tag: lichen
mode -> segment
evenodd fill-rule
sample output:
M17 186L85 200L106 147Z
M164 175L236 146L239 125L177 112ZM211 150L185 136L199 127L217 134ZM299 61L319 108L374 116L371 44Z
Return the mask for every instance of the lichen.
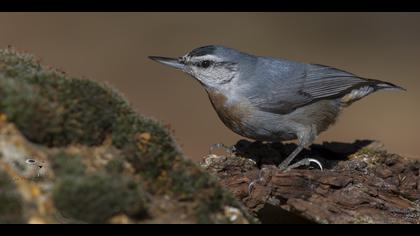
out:
M371 217L364 215L357 215L352 223L355 224L374 224L375 222Z

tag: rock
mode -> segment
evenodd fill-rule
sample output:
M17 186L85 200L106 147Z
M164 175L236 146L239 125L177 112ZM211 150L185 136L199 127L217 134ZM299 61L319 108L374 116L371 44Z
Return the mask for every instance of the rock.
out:
M65 73L41 66L35 57L10 49L0 50L0 223L252 223L256 221L231 194L222 188L215 178L184 157L165 126L156 121L137 114L117 92L107 86L86 80L69 77Z
M262 223L413 223L420 223L420 207L419 172L420 162L386 152L381 143L370 141L357 141L351 144L343 143L325 143L321 145L312 145L310 150L304 150L298 157L296 161L304 157L318 158L322 163L326 170L312 169L297 169L283 172L275 167L295 148L295 144L263 144L259 142L250 142L244 140L237 142L235 155L228 156L220 156L210 155L205 158L203 167L218 177L221 184L232 191L238 200L242 201L251 213L260 219Z

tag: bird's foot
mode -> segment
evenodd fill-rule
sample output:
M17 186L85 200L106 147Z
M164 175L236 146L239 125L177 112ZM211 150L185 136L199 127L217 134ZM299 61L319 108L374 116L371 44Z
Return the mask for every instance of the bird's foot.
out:
M277 167L281 170L286 172L290 170L295 169L302 166L308 166L308 167L313 163L317 165L321 171L323 170L323 166L322 165L318 160L311 158L305 158L291 165L287 166L281 165L284 163L282 163Z
M262 168L259 172L257 179L256 179L252 181L251 182L248 186L248 195L251 195L252 191L257 183L259 183L264 182L265 178L264 177L264 172L268 169L266 168Z
M234 145L232 146L228 146L222 143L218 143L211 145L209 149L209 154L214 154L214 151L218 149L222 149L223 150L227 153L228 153L229 157L230 155L231 157L236 150L235 146Z

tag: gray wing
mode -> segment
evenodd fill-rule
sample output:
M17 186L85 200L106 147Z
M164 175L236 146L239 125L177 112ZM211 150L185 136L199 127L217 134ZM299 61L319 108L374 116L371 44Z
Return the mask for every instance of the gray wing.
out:
M247 96L258 109L269 112L281 114L286 114L302 106L324 99L340 98L353 90L367 85L380 83L382 81L373 80L362 78L348 72L326 66L314 64L307 64L284 61L275 62L264 60L259 63L258 69L264 70L254 73L257 78L258 84L254 84L254 92L249 91ZM268 76L261 77L261 73Z

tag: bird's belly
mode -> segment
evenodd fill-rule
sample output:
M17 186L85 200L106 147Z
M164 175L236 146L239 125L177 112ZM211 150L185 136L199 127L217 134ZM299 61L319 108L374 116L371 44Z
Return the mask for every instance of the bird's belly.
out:
M296 126L284 119L285 117L275 114L262 112L257 110L253 114L252 116L246 118L243 123L241 132L243 136L256 140L263 141L283 141L292 140L297 138L297 131L295 128Z
M321 101L299 108L292 112L284 115L267 112L262 111L243 101L233 103L229 103L224 95L220 94L209 94L211 102L219 117L226 126L234 132L240 135L251 139L263 141L284 141L296 139L298 134L304 130L313 129L316 135L327 129L335 120L339 113L339 100L329 100Z
M240 135L251 139L263 141L282 141L296 139L296 132L293 128L293 126L283 125L278 125L283 123L281 116L272 113L262 112L244 101L234 102L228 102L226 97L220 93L209 93L209 97L214 108L222 122L230 129L234 132Z
M242 130L240 130L243 136L257 140L266 141L283 141L296 139L299 133L306 132L310 129L316 135L324 131L336 121L341 109L339 99L335 100L324 100L299 108L288 114L278 114L260 111L256 109L251 112L253 114L242 119Z
M228 117L224 115L219 115L220 111L218 111L219 117L225 125L234 132L240 135L254 140L265 141L284 141L289 140L296 139L296 132L292 129L287 127L279 126L280 119L273 120L272 122L263 123L259 120L252 118L252 116L248 117L243 117L240 121L236 119L232 119L232 117ZM278 117L273 117L274 119Z

